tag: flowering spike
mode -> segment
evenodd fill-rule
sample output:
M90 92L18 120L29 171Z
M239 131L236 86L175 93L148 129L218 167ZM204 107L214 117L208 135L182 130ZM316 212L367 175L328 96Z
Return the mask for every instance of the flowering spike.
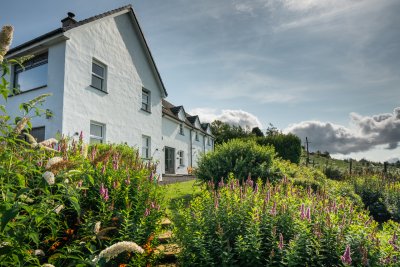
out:
M350 265L352 263L351 254L350 247L351 246L347 245L344 253L342 257L341 255L341 259L344 265L345 264Z
M271 215L274 216L277 214L276 207L276 205L277 207L276 202L274 202L273 206L270 212Z
M282 233L280 233L279 238L279 243L278 247L281 251L282 250L284 246L283 241L283 237Z
M219 183L218 184L219 189L220 188L224 187L224 182L222 177Z

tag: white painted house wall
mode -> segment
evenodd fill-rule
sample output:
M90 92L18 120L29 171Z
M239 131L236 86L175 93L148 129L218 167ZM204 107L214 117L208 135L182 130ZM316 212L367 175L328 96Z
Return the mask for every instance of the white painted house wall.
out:
M174 148L175 150L175 174L188 174L188 168L190 165L190 132L189 128L184 125L184 123L164 115L162 119L162 125L163 145L167 147ZM180 166L178 158L178 151L180 150L184 151L184 165ZM181 123L183 124L184 130L184 135L181 135L179 131L179 126ZM165 154L163 154L162 169L163 173L165 173Z
M161 88L156 79L142 45L138 38L138 34L128 13L121 15L110 16L94 22L75 28L67 32L68 40L66 46L64 105L63 132L71 136L76 132L84 131L85 141L89 142L90 122L93 121L105 124L106 128L105 137L105 142L120 143L125 142L129 145L139 148L141 153L142 141L142 135L151 136L151 153L156 161L160 161L162 148L161 131L161 114L162 110L161 101ZM107 93L101 91L91 87L92 59L97 60L106 65L106 83ZM142 86L151 92L151 113L141 110Z
M45 116L39 117L35 117L31 120L33 127L38 127L45 126L45 138L55 137L57 133L61 133L62 129L62 121L63 115L62 111L63 103L63 96L65 65L65 41L55 44L48 48L48 63L47 86L43 88L25 92L16 96L11 96L5 104L9 115L14 119L15 117L23 115L19 109L19 105L24 102L27 102L40 95L49 93L51 94L41 108L52 110L54 117L46 120ZM30 51L29 54L39 53L47 51L42 49ZM7 78L11 83L12 88L13 86L13 74Z

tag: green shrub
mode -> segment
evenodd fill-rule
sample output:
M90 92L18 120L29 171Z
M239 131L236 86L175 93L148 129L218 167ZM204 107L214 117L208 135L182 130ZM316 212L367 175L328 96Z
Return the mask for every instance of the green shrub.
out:
M324 173L329 179L336 180L342 180L344 179L344 175L340 169L331 167L328 167L324 169Z
M342 266L346 265L359 266L398 266L400 253L398 249L399 241L395 236L400 230L400 226L392 222L383 224L383 230L379 230L378 224L369 218L368 213L355 207L350 200L344 197L333 197L323 192L314 193L308 190L293 186L290 180L284 179L276 185L268 184L263 188L260 180L254 188L252 181L247 180L242 187L236 179L220 185L217 191L211 190L205 191L191 202L189 207L181 206L174 217L176 239L182 249L179 259L182 266Z
M383 222L391 219L400 222L400 182L388 180L384 177L372 176L367 175L362 177L353 177L352 180L355 191L361 198L364 204L365 208L367 208L378 222Z
M273 162L275 153L273 147L256 145L258 144L253 141L244 141L235 139L217 146L213 152L205 154L200 158L196 172L196 176L203 181L207 182L210 181L217 183L222 179L226 181L230 173L233 173L240 181L244 181L250 174L254 179L261 178L264 182L268 179L273 180L277 178L277 173L273 166Z
M278 156L285 160L288 160L292 162L297 164L300 162L301 154L301 142L300 138L295 135L291 134L284 134L281 133L263 137L257 137L256 140L258 144L263 145L272 145L275 149Z

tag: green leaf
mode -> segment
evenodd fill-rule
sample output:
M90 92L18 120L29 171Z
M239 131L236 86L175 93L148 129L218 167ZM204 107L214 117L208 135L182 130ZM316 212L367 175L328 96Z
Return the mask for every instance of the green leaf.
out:
M31 240L37 245L39 245L39 234L36 232L30 232L32 233L28 233L30 234L28 235Z
M25 187L26 186L25 181L25 177L19 173L16 174L16 175L18 182L18 183L21 187Z
M91 185L94 185L94 180L92 176L91 175L87 175L87 177Z
M5 212L1 218L0 232L3 232L6 226L9 221L15 218L19 211L19 207L17 206L13 206L13 207L5 211Z
M70 198L69 196L69 199L72 204L74 208L80 217L81 210L80 206L79 201L75 196L71 196Z

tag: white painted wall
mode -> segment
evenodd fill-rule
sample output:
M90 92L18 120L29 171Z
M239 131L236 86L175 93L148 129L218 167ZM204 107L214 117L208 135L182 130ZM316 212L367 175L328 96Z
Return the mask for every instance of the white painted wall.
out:
M58 133L62 133L62 124L63 116L62 112L63 102L64 74L65 56L65 41L48 47L48 66L47 85L46 87L35 90L24 92L18 95L10 97L9 98L6 104L6 108L10 115L14 118L17 116L23 116L18 107L21 103L26 102L40 95L51 92L52 96L48 97L45 103L41 108L45 109L49 109L53 112L54 117L50 119L46 119L44 116L40 117L36 117L32 119L32 126L35 127L45 126L45 139L53 137ZM42 48L38 51L34 50L31 54L38 54L46 51L47 50ZM13 73L7 80L13 80Z
M116 17L108 17L71 30L66 33L70 39L66 45L66 53L65 76L63 133L72 135L76 132L84 131L85 141L89 142L90 120L106 124L105 142L120 143L126 142L130 146L137 147L141 154L142 140L142 135L151 136L151 153L156 161L160 161L162 153L161 126L161 89L152 70L148 59L145 54L144 48L139 40L131 19L127 13ZM91 74L93 58L107 65L107 94L91 87ZM151 114L141 110L142 86L151 92ZM162 169L159 165L158 173Z
M162 125L163 145L168 147L175 148L175 174L187 174L188 172L187 168L190 166L190 131L188 127L184 124L184 135L179 134L179 125L181 123L165 115L162 118ZM184 165L179 167L178 155L179 150L184 150ZM165 153L163 150L162 163L162 172L165 173Z
M177 120L166 115L164 115L162 121L162 125L163 145L168 147L175 148L175 174L188 174L187 169L190 165L195 168L197 167L198 160L201 155L208 152L213 150L213 142L209 146L207 143L207 138L211 138L200 131L189 127L184 123ZM179 166L177 154L179 150L184 150L184 166ZM183 123L184 127L184 136L179 133L179 123ZM163 153L162 166L162 170L165 174L165 158ZM198 133L199 139L197 142L195 139L195 134L196 130ZM192 150L192 153L189 151Z

